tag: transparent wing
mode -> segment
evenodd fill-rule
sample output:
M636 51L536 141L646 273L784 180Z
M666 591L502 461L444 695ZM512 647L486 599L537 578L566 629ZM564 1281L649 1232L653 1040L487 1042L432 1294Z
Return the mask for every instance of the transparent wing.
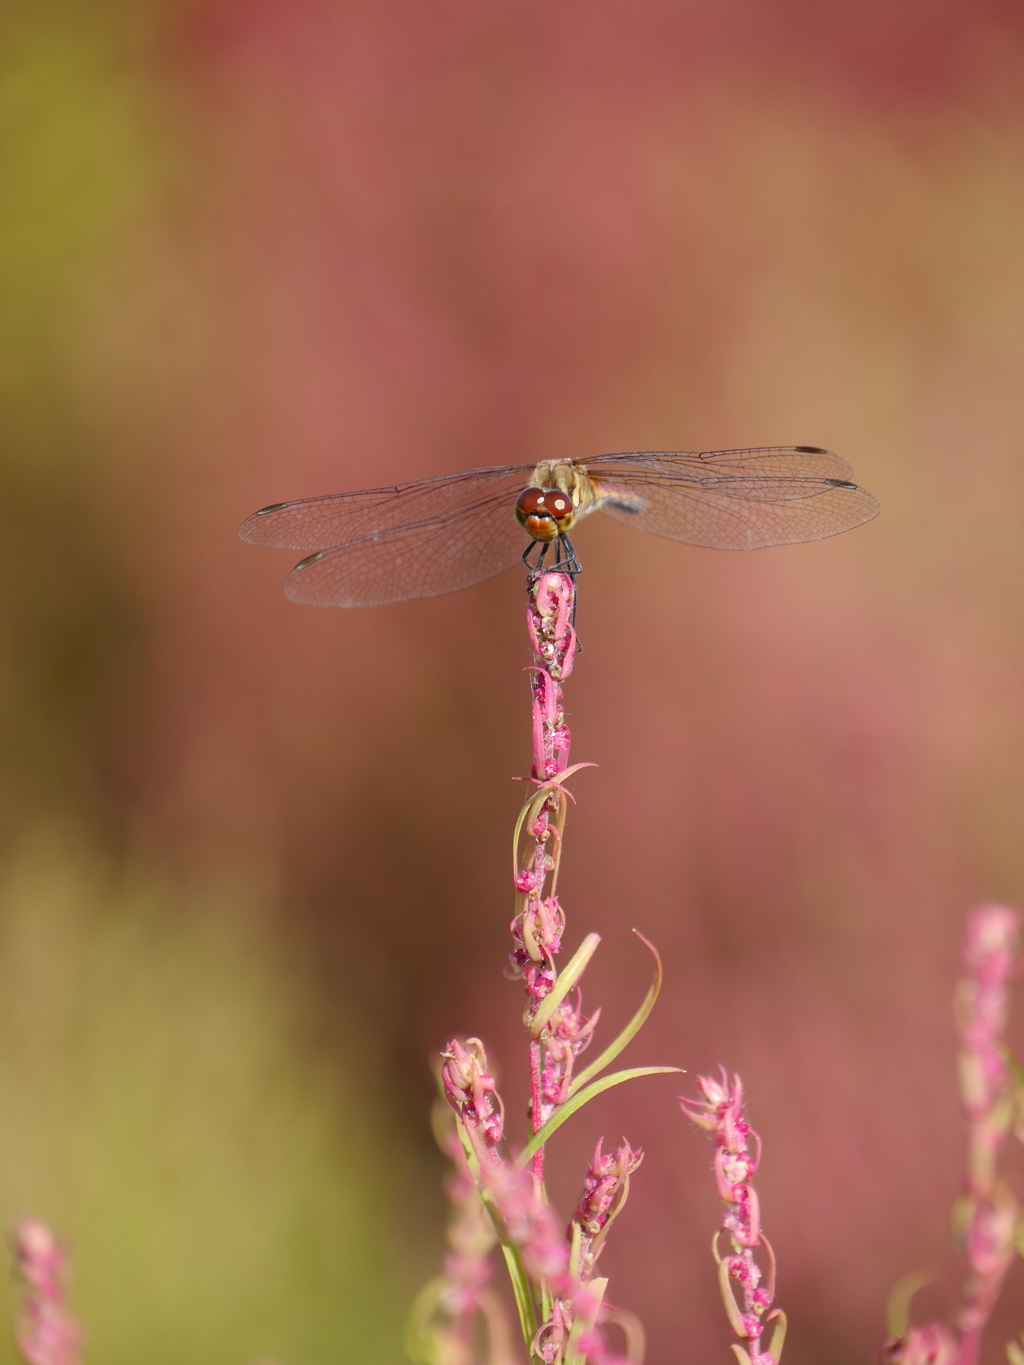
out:
M327 606L367 606L458 591L514 565L528 542L514 517L514 501L535 466L530 463L466 471L392 486L272 505L250 516L239 529L241 538L257 545L315 551L289 574L285 593L295 601ZM819 539L844 531L872 518L879 511L875 498L849 481L851 467L838 456L818 448L794 446L710 452L634 452L605 455L585 462L604 512L626 524L674 540L714 548L747 549Z
M372 534L312 555L294 568L286 579L285 594L293 601L319 606L364 607L445 594L476 584L515 565L530 542L514 516L514 496L504 487L449 513Z
M851 466L835 454L818 448L793 446L708 452L639 452L605 455L585 462L602 502L599 510L629 526L670 539L704 547L739 550L817 540L845 531L874 518L880 508L872 495L850 482Z
M510 505L525 483L532 465L508 465L433 477L382 488L315 497L266 507L248 517L239 528L239 538L255 545L309 552L345 544L372 534L450 514L457 508L482 506L492 498L506 499Z

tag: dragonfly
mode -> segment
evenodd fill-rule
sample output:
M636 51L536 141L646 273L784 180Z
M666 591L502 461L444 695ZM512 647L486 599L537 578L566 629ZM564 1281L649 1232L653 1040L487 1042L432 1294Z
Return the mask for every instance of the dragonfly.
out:
M581 567L569 533L593 513L601 513L633 528L686 544L726 550L747 550L824 539L869 521L880 511L875 497L851 481L852 468L843 458L817 446L782 446L713 451L650 451L604 454L592 458L509 464L429 477L388 486L273 504L250 515L238 531L242 540L256 545L308 552L286 578L285 593L292 601L327 607L368 607L456 592L507 570L523 559L532 573L553 569L576 574Z

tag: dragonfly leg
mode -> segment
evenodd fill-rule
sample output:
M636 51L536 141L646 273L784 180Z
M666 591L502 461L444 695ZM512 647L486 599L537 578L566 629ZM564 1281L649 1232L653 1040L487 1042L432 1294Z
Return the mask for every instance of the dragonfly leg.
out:
M527 591L544 572L561 572L574 578L583 570L574 548L567 535L560 534L554 542L541 542L533 541L521 557L528 570ZM552 545L556 546L553 552L554 563L549 566L544 565L549 549ZM531 563L529 556L538 543L541 547L535 562ZM572 616L572 624L575 629L576 601L574 597Z
M582 571L582 567L568 535L562 534L557 537L558 561L551 567L550 572L561 572L574 577Z
M544 571L544 562L549 546L548 542L532 541L521 557L529 572L529 578L534 579ZM529 556L537 545L541 546L535 563L531 563Z
M522 555L523 562L534 578L544 572L559 572L574 576L582 572L582 566L572 544L567 535L561 533L554 542L546 542L532 541ZM554 543L556 547L555 562L550 565L544 565L549 549ZM541 547L535 562L531 562L529 556L537 545Z
M582 572L582 566L571 542L567 535L562 535L559 540L563 562L556 566L575 580L576 575ZM574 631L576 627L576 617L578 602L578 597L574 592L571 616L571 624ZM582 643L577 639L577 649L582 651Z
M528 570L527 585L528 593L544 571L544 561L551 542L532 541L521 557ZM583 570L573 546L566 535L558 535L557 540L557 550L556 561L547 572L562 572L574 577ZM571 617L571 625L575 631L577 600L574 594ZM531 563L529 556L538 543L541 547L535 563ZM577 640L577 649L582 650L582 644Z

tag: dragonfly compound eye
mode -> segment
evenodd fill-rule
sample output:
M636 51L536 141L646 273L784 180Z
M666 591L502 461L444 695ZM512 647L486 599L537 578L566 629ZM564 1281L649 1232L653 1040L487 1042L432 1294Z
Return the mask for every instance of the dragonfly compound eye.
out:
M575 518L575 509L568 494L559 489L528 487L519 495L516 504L516 518L534 540L546 542L553 541L558 535L568 532Z

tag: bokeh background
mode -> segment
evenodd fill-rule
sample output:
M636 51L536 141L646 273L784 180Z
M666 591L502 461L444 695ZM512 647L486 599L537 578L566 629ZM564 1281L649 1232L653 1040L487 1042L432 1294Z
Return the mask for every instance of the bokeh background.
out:
M647 984L637 925L663 950L667 988L628 1061L740 1069L766 1152L759 1183L765 1224L778 1253L791 1365L866 1361L884 1334L885 1297L908 1269L936 1269L919 1314L940 1312L956 1284L948 1217L964 1166L950 1002L964 912L981 897L1024 902L1024 21L1019 5L990 0L810 5L798 0L519 0L8 0L0 17L0 401L4 410L0 470L0 1221L30 1211L53 1221L75 1252L74 1296L96 1362L398 1362L404 1305L440 1258L443 1212L429 1129L430 1057L457 1031L486 1037L518 1124L525 1095L519 988L501 979L509 921L508 842L530 756L521 580L514 572L456 597L355 614L292 607L279 592L289 559L238 544L237 522L267 502L495 463L631 449L810 443L841 451L884 506L878 521L833 541L742 556L689 549L602 524L582 529L581 654L568 696L580 775L562 876L571 947L590 929L603 934L586 1001L622 1022ZM708 1247L717 1216L706 1142L678 1116L674 1077L607 1094L551 1144L554 1199L568 1211L595 1137L625 1134L648 1154L605 1260L614 1298L646 1320L651 1364L730 1358ZM1019 1267L1008 1286L987 1359L1024 1323Z

